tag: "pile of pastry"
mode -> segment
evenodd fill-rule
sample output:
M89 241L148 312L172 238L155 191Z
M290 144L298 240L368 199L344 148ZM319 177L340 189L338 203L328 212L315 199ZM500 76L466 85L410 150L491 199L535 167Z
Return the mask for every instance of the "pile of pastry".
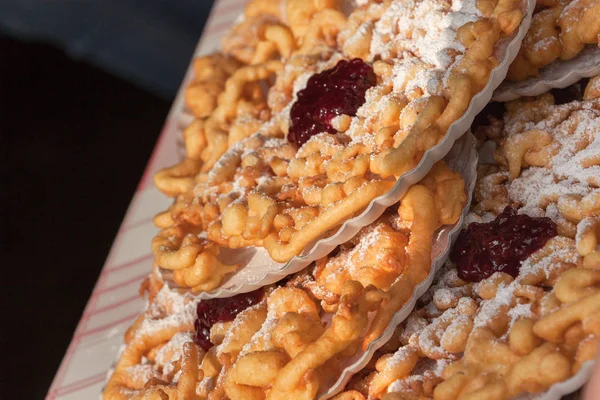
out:
M185 159L155 175L156 186L173 200L172 205L153 220L160 231L151 243L156 265L141 289L149 304L125 334L125 346L103 392L104 399L313 399L325 395L340 400L391 399L509 399L528 394L540 394L578 374L597 355L600 327L600 76L588 77L571 86L504 103L488 102L499 72L507 81L525 81L562 60L576 60L580 52L600 45L600 2L596 0L542 0L537 2L521 0L252 0L223 40L221 52L194 59L194 78L185 91L186 103L195 120L184 130ZM399 178L420 165L428 150L445 141L451 125L467 118L480 155L473 194L465 177L441 159L378 218L327 255L273 284L225 298L199 300L203 293L218 289L245 266L221 258L224 249L264 248L274 261L284 263L301 255L320 238L326 237L392 189ZM463 223L443 268L432 270L432 255L440 230ZM415 288L435 273L432 286L419 299L413 299ZM400 322L396 315L415 300L414 308ZM373 356L360 366L350 365L368 351ZM394 332L385 344L374 345L389 330Z

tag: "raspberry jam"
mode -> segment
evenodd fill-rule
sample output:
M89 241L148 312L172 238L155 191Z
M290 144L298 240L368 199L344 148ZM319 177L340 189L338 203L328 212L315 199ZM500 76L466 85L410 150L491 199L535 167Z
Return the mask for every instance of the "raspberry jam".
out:
M210 342L210 330L216 322L225 322L234 320L239 313L251 306L260 302L263 296L263 289L261 288L252 292L240 294L229 298L222 298L203 300L198 303L197 310L197 318L194 323L196 335L195 336L197 343L206 351L214 345Z
M322 132L335 133L336 131L331 125L331 120L335 117L342 114L355 116L358 109L365 101L365 92L376 84L376 77L372 67L360 59L356 58L349 61L343 60L339 61L335 67L314 75L308 80L306 88L298 92L296 101L293 105L290 113L292 122L288 136L288 140L300 146L306 142L312 136Z
M472 223L461 232L450 255L450 259L457 265L458 275L461 279L472 282L478 282L490 276L496 272L504 272L514 277L518 275L521 264L527 257L544 246L547 241L557 235L556 224L549 218L533 218L523 214L519 215L515 208L508 206L492 221L488 223Z

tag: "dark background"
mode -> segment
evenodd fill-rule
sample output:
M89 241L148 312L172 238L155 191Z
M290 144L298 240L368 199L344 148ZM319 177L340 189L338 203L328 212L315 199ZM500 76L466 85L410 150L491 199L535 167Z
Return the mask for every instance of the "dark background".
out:
M0 354L0 399L43 399L67 347L160 131L173 99L154 94L81 61L69 58L61 49L37 40L23 40L8 36L0 31L0 121L2 172L2 254L0 260L2 271L1 285ZM187 64L193 50L191 46L183 64ZM198 19L199 33L205 20ZM207 12L213 2L206 1Z
M1 205L0 303L0 399L43 399L73 334L169 110L176 84L162 85L128 75L128 80L116 77L84 60L70 58L60 47L48 44L49 38L16 35L14 31L8 36L0 27L0 152L2 179L0 190ZM171 58L173 75L164 81L175 82L182 78L195 44L195 39L178 44L178 58ZM201 15L178 26L180 38L186 33L198 37L213 0L200 0L204 8ZM159 47L157 54L168 54L170 49ZM90 56L95 65L109 66ZM147 86L148 90L132 84L131 80ZM145 45L157 47L156 43L149 38Z

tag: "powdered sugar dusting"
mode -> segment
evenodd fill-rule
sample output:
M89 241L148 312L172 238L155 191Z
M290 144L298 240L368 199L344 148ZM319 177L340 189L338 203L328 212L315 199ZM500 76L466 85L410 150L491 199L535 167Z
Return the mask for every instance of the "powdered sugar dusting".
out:
M335 257L330 258L325 265L325 270L328 274L325 278L325 285L328 287L338 281L340 275L347 274L350 279L355 279L360 280L362 268L382 268L385 264L395 266L396 275L399 273L402 266L402 259L397 257L396 250L404 251L403 247L396 249L392 247L395 242L398 233L394 232L387 223L380 221L380 222L367 226L357 235L355 245L349 249L343 250ZM402 242L396 243L401 246Z
M393 2L375 25L375 29L371 46L371 57L380 56L386 57L391 51L404 51L413 53L423 61L437 68L448 68L452 61L449 50L463 51L463 47L456 39L456 29L468 22L474 21L481 15L475 6L475 1L471 0L451 3L435 0L428 0Z
M265 305L264 301L263 301L240 312L232 322L225 335L222 342L217 347L217 354L220 355L224 349L228 349L231 343L237 339L236 336L240 329L244 327L251 315L255 313L255 311L266 306Z
M274 312L269 312L266 319L262 325L259 331L254 334L249 342L245 344L240 352L240 357L245 355L253 351L260 350L266 350L270 342L271 344L271 333L276 325L278 321Z
M136 337L147 337L165 329L184 326L192 326L196 317L196 312L197 300L186 298L182 295L169 289L165 284L147 310L149 318L145 318L136 333Z
M577 225L576 242L580 242L583 238L584 234L585 234L595 226L595 224L599 222L595 219L591 217L586 217L588 218L585 218Z
M444 368L451 363L451 360L443 359L434 360L424 359L419 361L419 362L413 371L408 377L394 381L388 387L387 393L414 393L415 384L422 385L427 380L434 380L440 377Z
M575 250L574 244L570 239L564 238L558 238L547 243L545 247L546 253L544 257L529 258L523 262L520 271L522 277L531 276L539 276L540 271L546 279L550 278L554 272L562 266L561 262L576 265L578 261L578 255Z
M148 381L153 378L156 378L160 376L157 370L155 370L151 364L139 364L131 366L126 369L127 374L133 382L140 383L144 383Z
M435 283L420 300L420 306L408 318L399 339L403 346L385 362L398 364L405 360L408 349L415 346L423 353L417 365L409 375L390 384L387 391L423 395L423 389L430 377L440 374L445 365L469 352L473 359L463 358L464 363L476 362L477 357L485 357L485 347L472 340L474 332L478 333L477 340L486 340L492 347L498 344L506 345L513 325L518 321L530 319L534 322L561 305L545 300L552 295L551 288L563 271L581 266L582 258L576 250L576 245L597 222L596 215L581 219L580 215L588 213L581 203L587 198L589 208L591 196L598 192L599 162L600 105L599 101L576 102L555 106L546 97L538 102L531 100L522 100L524 104L510 105L504 119L489 138L500 145L502 137L523 140L513 136L535 129L547 132L552 139L545 149L535 148L525 154L518 177L511 180L507 160L515 161L504 153L504 144L494 154L500 165L482 165L479 172L476 197L479 203L474 206L467 222L487 222L496 217L506 205L512 205L533 217L548 217L557 222L559 235L549 240L542 249L534 253L523 262L517 278L497 273L476 285L459 279L454 265L450 260L437 274ZM466 338L465 347L453 346ZM431 382L434 387L439 380ZM497 200L497 205L489 202Z
M162 379L168 382L176 370L175 363L181 359L184 344L193 342L192 332L181 332L174 335L169 342L158 351L155 360L156 364L162 367Z
M474 0L456 1L449 2L437 0L409 0L411 1L394 2L387 8L379 20L375 23L371 45L370 58L395 59L393 79L395 91L405 90L409 92L419 87L426 95L440 93L442 78L451 65L461 58L464 47L457 39L456 30L467 23L475 21L481 16Z
M581 212L581 199L599 190L600 178L600 102L593 100L586 102L573 102L557 106L534 103L529 108L536 114L524 113L524 117L512 114L505 117L505 126L508 132L507 138L514 137L524 131L539 130L550 134L553 142L546 146L550 151L551 157L547 165L537 167L533 166L523 169L518 177L508 184L508 194L510 199L520 205L519 213L525 213L533 217L549 217L561 227L566 227L572 224L560 211L567 209ZM536 122L528 119L533 115L541 115L545 117ZM551 262L547 261L546 268L550 268ZM576 227L578 233L584 229ZM578 234L577 241L582 238ZM542 263L538 263L538 269Z

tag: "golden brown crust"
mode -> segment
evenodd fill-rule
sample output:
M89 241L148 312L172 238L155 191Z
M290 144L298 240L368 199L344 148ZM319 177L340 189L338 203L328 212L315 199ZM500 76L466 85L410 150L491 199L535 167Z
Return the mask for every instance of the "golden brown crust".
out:
M425 152L444 138L450 125L464 114L473 96L487 84L491 71L498 63L494 52L496 44L514 32L522 19L521 0L474 0L458 12L449 4L428 0L421 5L397 1L369 2L345 16L339 1L253 1L247 8L245 16L223 41L226 56L214 55L197 63L210 66L227 62L232 68L216 69L214 81L198 77L208 95L194 101L208 103L199 108L213 111L206 115L196 112L198 119L186 130L187 160L158 173L154 179L161 190L176 199L174 205L157 220L164 229L157 241L169 239L175 246L154 246L156 258L164 258L163 250L182 255L184 237L204 231L211 242L231 248L263 246L275 261L286 262L303 251L308 244L331 231L367 207L372 200L390 190L396 178L416 166ZM339 115L332 123L339 132L335 134L320 133L299 148L284 138L290 127L289 109L309 75L333 67L339 60L358 56L373 64L377 84L367 92L366 101L355 116ZM193 276L209 276L211 266L186 257L172 258L160 267L180 271L193 268ZM199 283L198 279L180 279L178 283L197 291L215 289L236 266L228 266L219 277ZM392 28L406 20L412 22L400 30ZM269 88L266 96L258 87ZM443 48L431 51L440 42Z
M583 50L586 45L600 45L600 3L595 0L558 0L547 2L538 2L538 8L533 16L531 26L525 37L521 48L515 60L509 69L507 79L514 81L521 81L531 77L539 75L541 69L551 64L557 60L569 60L574 58Z
M458 279L456 268L450 261L440 273L435 284L421 300L422 307L415 309L397 332L398 350L389 350L362 373L363 380L351 383L339 399L383 399L430 398L441 400L476 398L507 399L526 393L539 393L577 373L583 363L594 358L600 337L600 327L597 320L600 310L600 264L597 254L600 219L600 204L597 200L599 184L595 178L598 164L588 160L599 154L600 104L595 97L556 106L551 94L507 103L503 120L491 122L492 129L478 128L499 145L495 153L499 166L480 166L471 222L489 221L508 205L519 207L520 211L537 216L548 216L558 223L558 235L523 262L519 276L514 278L504 273L497 273L475 284ZM533 144L528 135L533 135L537 141Z
M307 270L294 277L283 287L269 287L262 302L243 311L231 322L218 322L211 328L210 341L216 345L205 353L195 347L193 340L193 324L196 302L174 293L165 285L154 295L148 310L140 316L126 335L126 347L105 392L105 399L144 397L161 391L172 397L174 393L189 393L191 387L195 386L201 398L231 400L254 398L312 398L336 377L345 361L381 333L377 325L364 334L374 314L376 321L388 319L403 306L412 293L412 287L397 282L419 283L429 273L434 232L443 225L456 223L466 202L464 183L461 177L440 161L425 178L405 195L398 206L392 207L375 225L376 229L366 228L338 254L326 257L319 263L335 265L340 277L332 288L318 269L312 274ZM194 259L197 244L190 241L187 246L189 259ZM158 287L155 276L142 286L146 290ZM398 258L391 264L379 256L391 252ZM390 301L391 292L401 300Z

